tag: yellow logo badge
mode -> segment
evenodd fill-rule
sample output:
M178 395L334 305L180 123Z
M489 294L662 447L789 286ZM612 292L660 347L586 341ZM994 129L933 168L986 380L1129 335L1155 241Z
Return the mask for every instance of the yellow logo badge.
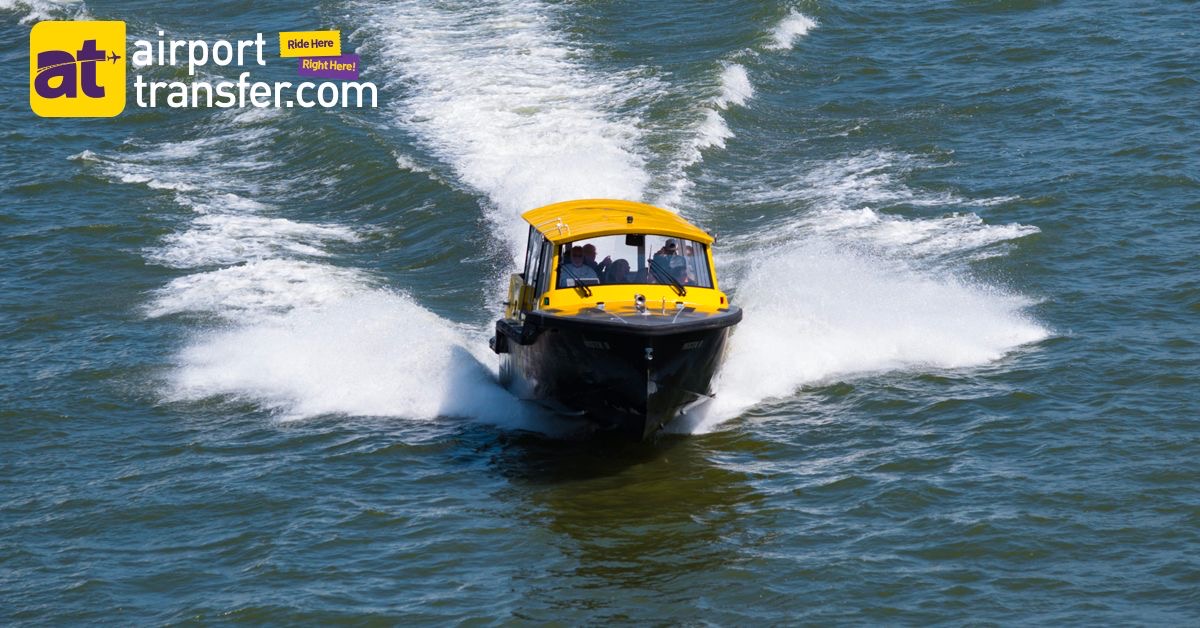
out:
M40 117L113 117L122 112L126 103L126 24L122 21L43 21L34 25L30 34L30 107Z

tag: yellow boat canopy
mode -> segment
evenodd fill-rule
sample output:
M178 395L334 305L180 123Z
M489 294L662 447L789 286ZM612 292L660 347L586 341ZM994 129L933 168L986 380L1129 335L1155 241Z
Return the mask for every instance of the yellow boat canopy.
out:
M626 233L638 233L673 236L708 244L713 243L713 237L673 212L643 203L609 199L584 199L557 203L530 210L522 214L522 218L528 222L554 244L558 244L593 237Z

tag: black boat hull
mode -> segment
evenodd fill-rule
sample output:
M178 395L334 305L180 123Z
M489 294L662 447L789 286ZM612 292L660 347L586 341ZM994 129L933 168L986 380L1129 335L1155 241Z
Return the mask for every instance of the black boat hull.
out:
M499 320L493 346L500 355L500 382L519 397L541 401L557 410L578 414L601 430L614 432L624 437L637 440L649 438L679 414L682 409L711 396L711 382L723 356L730 329L742 318L737 309L684 325L644 324L603 324L550 315L528 315L523 323Z

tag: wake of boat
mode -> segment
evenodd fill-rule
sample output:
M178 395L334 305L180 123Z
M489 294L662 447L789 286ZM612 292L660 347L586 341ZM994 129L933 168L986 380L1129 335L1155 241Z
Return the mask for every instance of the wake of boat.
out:
M358 229L335 223L308 223L279 215L280 208L260 199L288 194L271 188L271 173L289 169L264 143L274 130L275 114L218 113L201 137L110 154L81 153L74 158L116 181L164 191L195 214L185 227L144 253L148 262L185 271L158 290L146 307L147 316L195 321L193 336L179 355L165 395L174 400L247 399L290 419L336 414L427 419L450 416L553 433L556 426L532 406L517 401L497 385L495 357L486 349L487 328L448 322L403 293L386 290L371 272L339 266L328 248L360 242ZM798 182L774 182L749 204L803 201L816 210L723 243L732 261L725 277L748 314L732 338L728 361L717 381L718 399L691 428L704 431L766 399L787 396L804 385L850 374L898 369L951 368L984 364L1047 333L1020 313L1027 300L946 274L915 270L899 258L868 252L850 253L844 242L887 239L898 232L935 233L938 250L969 250L1036 231L1019 225L1002 232L977 220L910 219L879 213L862 202L873 194L910 194L909 201L929 198L902 185L894 165L902 156L882 155L882 164L862 164L866 156L814 167ZM589 71L551 27L553 8L526 0L454 6L405 1L383 8L361 5L380 55L396 70L389 80L402 98L395 120L449 166L460 183L485 195L484 214L503 233L497 242L520 256L525 233L518 212L564 198L603 196L639 200L649 179L637 119L613 117L610 93L652 88ZM753 103L754 89L745 65L730 61L721 66L720 88L706 105L716 115L698 128L688 159L721 146L731 134L719 112ZM766 36L762 50L787 49L816 23L793 11ZM403 153L395 153L396 168L428 172Z
M102 154L87 150L70 158L116 183L142 186L171 195L178 206L192 211L193 217L143 253L148 263L185 271L156 291L144 311L152 319L175 317L195 325L189 341L176 357L176 367L166 379L163 395L169 401L193 401L213 398L254 402L285 420L333 414L406 417L414 420L451 416L552 433L563 429L536 409L515 399L497 385L494 362L481 331L440 318L405 294L385 289L368 271L334 265L328 246L359 242L358 230L339 224L302 222L279 216L280 208L255 198L287 196L285 188L273 188L271 172L289 169L266 143L285 114L253 115L221 111L205 121L200 138L160 144L127 143L124 150Z
M906 258L943 258L958 262L965 257L977 259L999 254L1000 249L989 246L1040 233L1036 226L1016 224L988 224L975 213L960 211L965 208L981 208L1014 201L1017 197L1007 196L973 199L946 191L933 192L909 186L905 181L912 174L941 166L926 158L890 150L872 150L838 158L759 172L751 183L728 181L728 186L740 205L750 208L797 207L769 225L768 231L775 238L814 237L860 248L866 246L888 255ZM931 216L905 217L884 210L894 206L932 210L942 208L953 209L951 213ZM805 173L796 177L795 170ZM752 241L761 242L759 235Z
M770 50L788 50L792 48L797 40L806 35L813 29L817 27L817 21L792 8L786 17L779 22L770 34L770 40L765 47Z
M683 203L693 184L687 173L688 169L701 162L704 157L704 152L710 149L725 149L726 141L735 136L725 118L725 112L732 108L745 106L756 93L744 61L758 57L759 49L747 48L734 53L729 60L723 62L719 78L719 91L702 109L700 121L694 127L691 141L684 145L671 167L668 177L671 181L666 192L656 197L655 204L667 207L676 207ZM776 52L791 49L795 42L817 26L816 21L793 9L773 29L768 42L759 46L763 51Z
M727 359L715 384L716 400L679 426L682 431L705 432L767 399L787 397L802 387L870 373L977 367L996 361L1019 346L1045 339L1050 333L1024 313L1032 300L950 274L939 275L906 267L903 261L842 248L829 241L810 238L776 243L768 254L751 263L737 283L737 302L747 313L731 339Z
M412 419L466 417L507 427L546 430L552 427L536 408L518 401L497 385L485 339L472 329L452 324L415 303L409 296L383 290L363 290L319 307L301 308L248 325L210 333L184 350L180 357L182 366L174 380L174 398L197 399L219 396L248 399L279 412L283 419L296 419L335 414L362 416L400 416Z
M486 196L485 213L500 232L499 245L512 248L514 259L524 254L515 244L524 243L527 226L518 218L522 211L561 200L598 197L639 200L648 179L643 158L636 150L641 136L636 120L606 116L623 95L649 86L597 75L572 58L574 52L548 24L553 7L527 0L436 5L412 0L380 6L362 4L372 35L363 45L378 52L392 71L386 86L406 94L396 113L399 121L448 164L463 183Z

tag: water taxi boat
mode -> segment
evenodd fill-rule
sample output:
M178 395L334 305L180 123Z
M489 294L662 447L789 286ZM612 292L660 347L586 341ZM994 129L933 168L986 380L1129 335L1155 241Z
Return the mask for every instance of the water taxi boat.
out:
M578 415L599 429L635 439L648 439L680 413L711 398L711 381L722 358L730 329L742 319L742 313L718 287L712 257L713 237L670 211L640 203L602 198L558 203L528 211L521 216L530 225L523 273L512 274L503 318L497 321L491 347L500 357L500 382L520 398L536 400L558 411Z

